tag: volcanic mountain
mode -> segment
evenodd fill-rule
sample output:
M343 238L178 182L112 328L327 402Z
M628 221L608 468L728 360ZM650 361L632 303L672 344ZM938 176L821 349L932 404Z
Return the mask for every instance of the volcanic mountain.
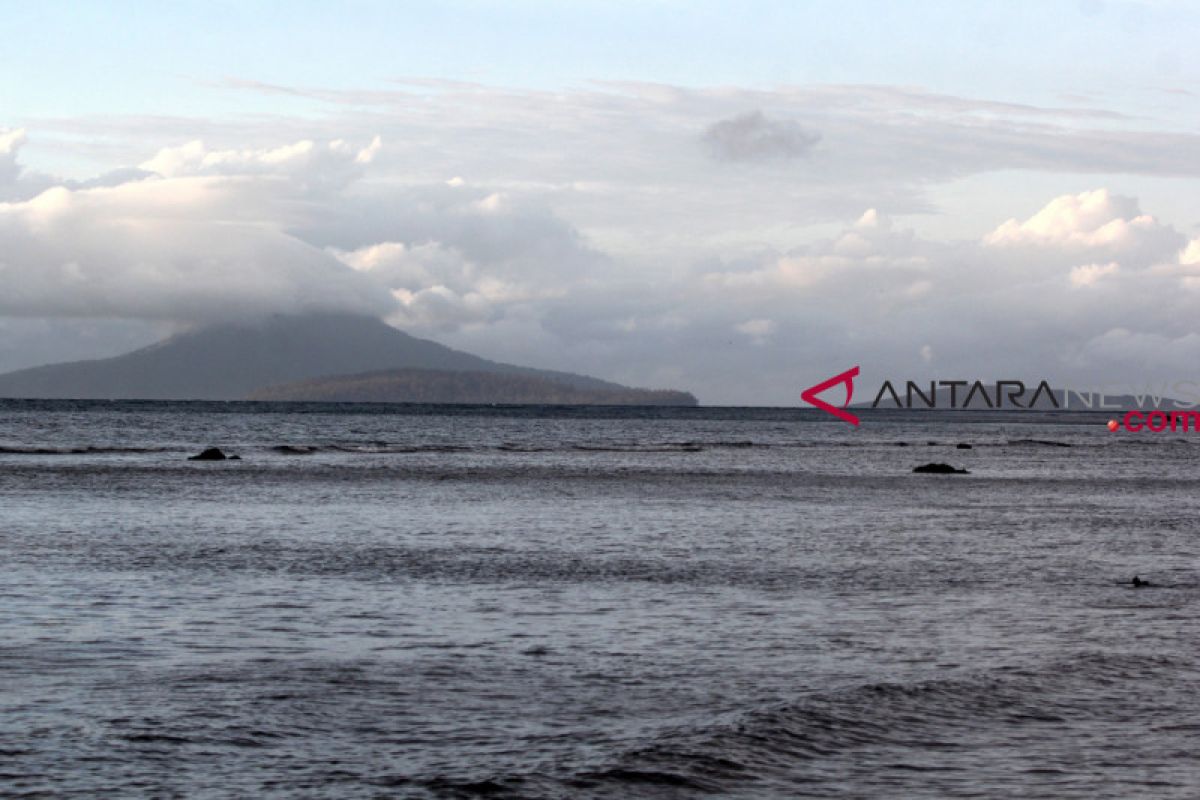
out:
M641 391L583 375L536 369L495 362L404 333L377 319L354 314L277 315L264 320L211 326L176 335L154 345L113 358L48 365L0 374L0 397L53 398L230 400L246 398L263 388L360 373L407 370L484 374L530 379L529 402L555 402L538 400L537 386L567 387L573 402L605 402L605 398ZM695 398L686 393L645 392L647 397L675 396L672 404L695 405ZM590 391L598 399L588 401Z

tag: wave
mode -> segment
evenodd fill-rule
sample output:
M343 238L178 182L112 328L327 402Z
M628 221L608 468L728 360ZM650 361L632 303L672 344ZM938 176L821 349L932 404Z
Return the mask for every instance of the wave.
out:
M727 797L1012 796L1054 775L1055 785L1047 796L1091 797L1119 772L1144 767L1148 755L1171 747L1172 722L1190 720L1197 710L1195 695L1199 682L1193 662L1151 655L1085 653L1030 668L1004 667L984 672L908 682L874 682L823 692L721 719L668 729L590 769L559 776L544 774L495 777L484 784L491 797L688 797L702 794ZM1157 775L1143 770L1146 787L1160 786L1169 769ZM1138 725L1144 715L1153 715L1154 727ZM460 785L461 796L473 796L471 787ZM1183 760L1176 768L1188 772Z
M993 758L1003 760L1006 747L1019 752L1008 754L1013 763L1034 759L1053 762L1059 750L1064 764L1071 765L1080 753L1066 732L1129 723L1145 705L1152 709L1162 700L1144 686L1155 678L1173 680L1177 671L1195 667L1170 658L1092 653L1032 668L1005 668L958 677L899 683L870 683L833 692L819 693L789 704L753 712L730 724L669 734L646 747L623 755L615 765L575 777L577 784L599 788L614 784L672 783L718 793L747 783L787 791L824 785L826 792L856 794L842 779L851 775L874 783L878 793L902 797L907 781L929 781L913 773L951 772L964 790L979 778L979 764Z
M307 445L277 445L270 448L274 452L287 455L310 455L320 451L320 447Z
M635 443L606 445L602 444L593 445L589 444L581 444L571 445L568 449L584 452L699 452L704 450L705 446L698 443L691 442L667 443L655 443L639 444Z
M155 447L82 446L46 447L0 446L0 455L82 455L156 453L177 451L177 448L163 446Z
M1005 443L1009 446L1032 446L1055 447L1073 447L1071 443L1054 440L1049 440L1030 438L1024 438L1022 439L1009 440Z
M873 439L861 441L779 441L727 440L554 442L544 443L504 442L496 444L405 443L381 441L307 443L288 442L270 445L240 443L222 443L221 447L244 453L256 451L289 456L307 456L323 453L337 453L355 455L393 455L447 453L694 453L709 451L742 450L871 449L902 447L963 449L958 441L907 441ZM45 446L0 446L0 455L86 455L171 453L195 450L200 444L187 447L161 445L151 446L106 446L84 445ZM1113 445L1144 445L1144 442L1115 437L1110 439L1075 442L1034 438L969 442L971 448L1102 447ZM1177 444L1189 442L1183 439L1170 439L1155 443Z
M432 444L426 445L409 445L391 444L384 442L368 442L364 443L309 445L286 444L273 446L268 449L274 452L287 455L309 455L321 452L333 452L370 455L379 454L441 453L460 452L467 452L480 449L470 446Z
M357 454L405 454L428 453L481 452L538 453L549 452L698 452L708 449L738 449L801 446L811 446L811 443L780 444L757 443L750 441L660 442L594 443L559 443L544 445L505 442L497 445L402 444L375 441L362 443L300 444L280 444L267 448L273 452L286 455L309 455L321 452L335 452Z
M370 454L397 454L439 452L495 452L518 453L568 452L625 453L689 453L713 450L785 449L824 449L839 448L866 449L896 447L939 447L963 449L960 442L872 440L864 441L789 441L767 442L747 440L693 440L695 441L568 442L539 444L508 442L492 445L405 444L381 442L312 445L308 444L285 444L272 447L275 452L290 454L309 454L324 451ZM1111 442L1081 443L1032 438L993 442L970 442L971 448L994 447L1031 447L1035 446L1064 448L1107 445Z

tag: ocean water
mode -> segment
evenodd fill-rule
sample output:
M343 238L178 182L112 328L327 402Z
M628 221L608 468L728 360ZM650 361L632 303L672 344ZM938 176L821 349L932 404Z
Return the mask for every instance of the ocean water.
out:
M866 413L858 430L816 412L782 409L572 409L1 401L0 406L0 795L8 797L482 797L517 798L854 797L1192 798L1200 796L1199 434L1108 432L1101 414ZM912 467L933 460L968 468L969 476L912 475ZM242 459L192 463L186 457L214 444Z

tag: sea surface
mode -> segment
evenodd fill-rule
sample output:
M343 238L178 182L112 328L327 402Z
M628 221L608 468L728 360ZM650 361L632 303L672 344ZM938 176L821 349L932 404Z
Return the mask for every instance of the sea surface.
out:
M0 797L513 798L1195 798L1200 796L1200 434L1108 432L1104 413L865 412L857 430L820 412L791 409L606 409L270 404L0 401ZM968 475L915 475L912 467L934 460L969 469ZM209 445L241 457L219 463L186 460Z

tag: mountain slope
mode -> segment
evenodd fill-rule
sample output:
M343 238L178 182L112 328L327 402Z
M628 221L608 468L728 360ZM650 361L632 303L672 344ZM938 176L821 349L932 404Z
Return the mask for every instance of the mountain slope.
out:
M435 403L573 405L655 405L696 406L696 398L687 392L625 388L585 388L537 376L495 372L404 369L326 377L263 388L249 395L252 400L334 402L400 402Z
M375 318L346 314L314 314L294 316L276 316L261 322L214 326L175 336L157 344L118 357L36 367L0 375L0 397L136 399L242 399L261 387L334 375L398 369L427 369L497 373L538 377L589 390L623 390L621 385L581 375L533 369L495 362L405 334Z

